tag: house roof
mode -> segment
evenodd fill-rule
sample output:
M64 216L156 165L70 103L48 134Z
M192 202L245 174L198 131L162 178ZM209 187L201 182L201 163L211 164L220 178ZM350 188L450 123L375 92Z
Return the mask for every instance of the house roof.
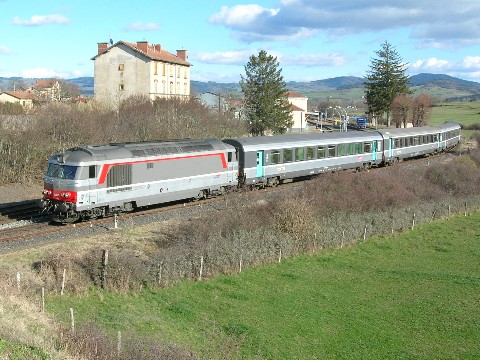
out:
M0 93L1 94L7 94L15 98L19 99L30 100L34 100L38 98L36 96L32 94L27 92L13 91L6 91L8 92L4 92Z
M123 41L119 41L109 47L104 51L91 58L91 60L95 60L98 57L106 53L116 46L122 45L126 46L139 53L151 59L170 63L178 64L188 66L192 64L171 53L167 51L160 48L160 46L151 45L147 45L147 50L146 52L140 49L137 44L129 42Z
M290 107L291 111L305 111L305 110L295 105L291 104Z
M306 96L304 96L298 93L299 92L290 91L288 92L287 93L287 97L292 98L306 98Z
M34 87L37 89L44 89L53 88L53 86L59 81L55 79L37 79L39 80L35 80L35 82Z

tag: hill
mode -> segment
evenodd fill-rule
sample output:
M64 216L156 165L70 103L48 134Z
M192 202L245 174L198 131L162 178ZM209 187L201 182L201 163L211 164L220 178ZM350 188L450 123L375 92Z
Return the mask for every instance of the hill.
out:
M471 101L480 100L480 83L464 80L444 74L421 73L410 77L410 83L414 93L425 92L440 101ZM329 99L338 99L342 100L362 98L364 78L351 76L342 76L333 78L304 82L289 81L286 86L289 90L298 92L308 97L312 100ZM209 92L219 94L230 94L234 96L241 96L241 89L238 82L233 83L203 82L191 80L192 93L200 93ZM14 87L19 88L32 85L36 79L16 77L0 77L0 91L12 91ZM94 77L81 77L66 80L80 87L82 95L92 96L94 92Z

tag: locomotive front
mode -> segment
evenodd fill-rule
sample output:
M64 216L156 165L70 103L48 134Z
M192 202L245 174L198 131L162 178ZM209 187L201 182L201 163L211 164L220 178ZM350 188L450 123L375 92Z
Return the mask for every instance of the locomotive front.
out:
M77 156L72 156L72 151L68 150L65 153L53 155L48 159L48 167L44 177L44 186L42 203L43 211L47 213L54 214L54 221L64 223L68 223L73 222L79 219L79 214L77 211L77 199L81 184L82 167Z

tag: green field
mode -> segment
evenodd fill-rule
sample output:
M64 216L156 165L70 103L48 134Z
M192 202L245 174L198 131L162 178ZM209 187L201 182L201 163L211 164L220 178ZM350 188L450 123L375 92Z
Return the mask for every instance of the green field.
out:
M458 102L454 103L442 103L437 106L433 107L429 124L442 124L447 121L454 121L466 126L474 124L480 124L480 102Z
M190 348L202 358L311 359L480 359L480 212L471 215L437 222L392 237L372 239L348 248L326 250L314 255L298 257L255 269L248 269L235 276L223 276L203 282L184 282L167 289L146 289L136 294L118 294L95 291L86 296L47 297L47 309L68 326L69 308L74 308L77 323L84 323L92 319L115 337L120 330L125 338L131 333L152 338L159 342L172 343Z

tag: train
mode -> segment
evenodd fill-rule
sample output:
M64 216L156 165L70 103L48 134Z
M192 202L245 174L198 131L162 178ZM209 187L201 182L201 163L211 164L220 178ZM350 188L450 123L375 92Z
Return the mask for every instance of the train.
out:
M461 129L459 124L448 122L443 125L366 131L357 131L326 133L291 133L284 135L218 139L188 139L164 141L131 142L78 146L49 157L47 170L43 179L44 187L41 205L43 212L53 215L53 221L60 223L69 223L131 211L137 208L182 200L202 199L220 195L239 188L263 188L293 181L298 178L311 177L324 173L351 169L360 171L391 164L410 158L429 155L449 150L461 142Z

